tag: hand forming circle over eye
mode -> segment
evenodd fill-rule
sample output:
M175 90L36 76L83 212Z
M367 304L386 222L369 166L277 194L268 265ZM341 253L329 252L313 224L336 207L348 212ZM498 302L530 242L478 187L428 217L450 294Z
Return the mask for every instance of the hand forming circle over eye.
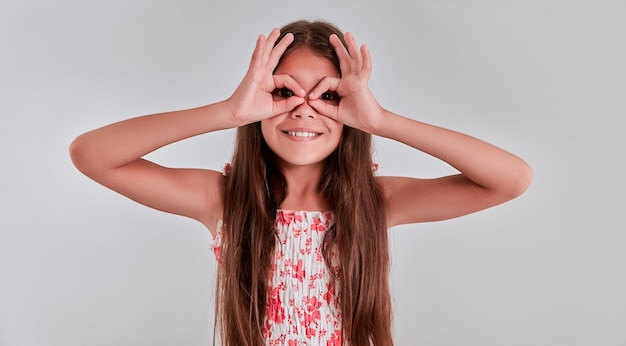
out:
M373 97L368 85L370 75L372 67L370 53L365 45L358 47L352 33L346 33L344 37L347 44L347 49L336 35L331 35L329 39L335 50L339 59L341 74L341 78L329 77L323 78L313 90L308 94L309 104L321 114L350 126L369 133L374 133L381 123L384 116L384 110Z
M274 75L273 73L281 57L287 48L294 40L293 34L288 33L275 45L280 35L279 29L273 29L267 38L263 35L259 35L250 63L248 71L234 93L227 100L232 120L239 126L259 121L288 111L303 103L306 94L303 88L289 75ZM275 93L280 89L280 97Z

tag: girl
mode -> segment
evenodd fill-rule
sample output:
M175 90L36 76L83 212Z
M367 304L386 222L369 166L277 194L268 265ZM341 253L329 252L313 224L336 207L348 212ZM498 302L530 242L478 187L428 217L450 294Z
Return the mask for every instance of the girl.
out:
M71 145L71 155L76 168L97 182L152 208L193 218L204 224L214 237L214 247L218 262L216 309L221 338L226 345L370 345L391 345L391 303L388 283L389 261L387 228L397 225L448 219L475 212L509 200L523 193L531 181L531 169L522 159L470 136L406 118L380 107L367 86L372 64L367 46L359 47L350 33L344 34L329 23L300 21L272 31L268 37L259 36L246 76L229 99L198 108L145 116L115 123L79 136ZM237 127L237 136L232 164L222 173L210 170L165 168L141 157L163 146L192 136ZM396 140L447 162L461 173L434 179L375 176L371 154L371 134Z

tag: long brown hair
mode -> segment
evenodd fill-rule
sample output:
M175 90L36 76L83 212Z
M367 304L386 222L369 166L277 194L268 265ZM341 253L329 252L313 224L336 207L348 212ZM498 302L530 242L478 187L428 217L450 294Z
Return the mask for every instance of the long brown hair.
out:
M391 302L388 279L389 269L389 257L384 196L373 172L371 135L356 129L345 126L337 149L326 160L320 186L322 196L335 213L335 225L325 233L323 251L326 263L330 267L330 252L335 248L339 256L340 273L339 280L343 343L350 345L392 345L391 328ZM267 301L268 272L271 265L276 239L274 224L277 210L287 194L288 186L272 152L263 139L259 122L238 128L230 175L225 180L224 225L218 270L216 301L216 318L223 345L265 345L262 329ZM343 34L337 27L325 22L296 21L281 28L281 35L291 32L296 38L282 57L297 48L306 47L333 62L339 72L338 58L328 39L333 32L343 40Z

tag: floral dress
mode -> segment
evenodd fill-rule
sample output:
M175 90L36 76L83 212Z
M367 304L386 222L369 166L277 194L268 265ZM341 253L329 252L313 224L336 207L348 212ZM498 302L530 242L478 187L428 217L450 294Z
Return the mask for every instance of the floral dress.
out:
M339 279L338 265L334 264L328 268L322 255L322 245L324 234L334 224L334 216L333 212L307 211L296 211L279 209L276 216L275 227L277 235L275 254L273 259L268 281L268 292L264 330L267 345L324 345L341 346L341 316L337 286L331 283L331 275L335 277L337 284ZM212 245L215 255L219 259L222 225L220 221ZM330 263L337 263L336 253L331 252Z

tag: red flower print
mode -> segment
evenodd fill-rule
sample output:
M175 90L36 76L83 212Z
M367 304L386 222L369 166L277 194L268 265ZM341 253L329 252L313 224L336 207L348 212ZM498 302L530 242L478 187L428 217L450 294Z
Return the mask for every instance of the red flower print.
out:
M324 225L319 217L314 217L313 219L313 223L311 224L310 229L313 231L324 232L326 229L325 225Z
M280 294L279 289L280 288L276 287L272 289L271 293L268 298L267 314L269 321L272 321L276 323L282 323L285 317L284 310L282 303L280 299Z
M315 274L310 276L309 288L312 289L316 288L315 287L315 284L318 278L319 278L318 274Z
M216 234L213 238L211 245L210 245L213 251L215 257L219 264L221 258L222 240L222 225L220 220L217 225Z
M266 319L265 322L263 329L262 327L262 332L268 340L269 339L270 339L272 335L272 330L271 332L272 327L272 323L268 320L270 319Z
M316 336L316 330L314 325L312 325L313 323L309 320L313 318L308 315L305 315L305 328L306 336L310 338L314 336Z
M316 258L315 258L317 262L321 262L323 261L323 257L321 252L321 248L316 246L315 251Z
M310 300L307 306L307 313L305 313L304 318L307 336L316 336L316 327L318 326L318 322L321 318L320 308L322 303L317 300L317 297L313 296Z
M327 341L327 346L341 346L341 330L335 330L333 334L331 336L330 340Z
M326 264L322 249L324 232L334 225L334 214L330 212L310 212L279 209L276 214L276 248L273 254L267 284L266 310L263 331L266 345L285 346L326 345L341 346L341 313L338 304L341 298L336 285L331 284L339 275L339 260L335 249L329 256L329 266Z
M285 211L286 210L282 210L278 212L277 219L281 221L285 225L290 225L292 221L293 217L293 212Z
M295 277L301 282L303 282L303 278L305 277L305 271L303 267L303 263L302 259L299 259L297 265L292 265L293 275Z
M310 300L308 305L307 306L307 311L311 312L314 311L318 311L319 313L319 308L320 308L322 303L319 301L318 300L316 296L312 296Z
M302 222L303 218L301 213L295 211L285 210L280 210L278 213L277 218L282 221L282 223L286 225L290 225L294 221L298 222Z
M229 176L232 171L232 167L230 163L225 163L222 170L224 176Z
M335 288L331 283L327 283L326 285L327 289L327 291L328 292L324 293L323 298L327 303L327 304L331 305L331 303L335 294Z

